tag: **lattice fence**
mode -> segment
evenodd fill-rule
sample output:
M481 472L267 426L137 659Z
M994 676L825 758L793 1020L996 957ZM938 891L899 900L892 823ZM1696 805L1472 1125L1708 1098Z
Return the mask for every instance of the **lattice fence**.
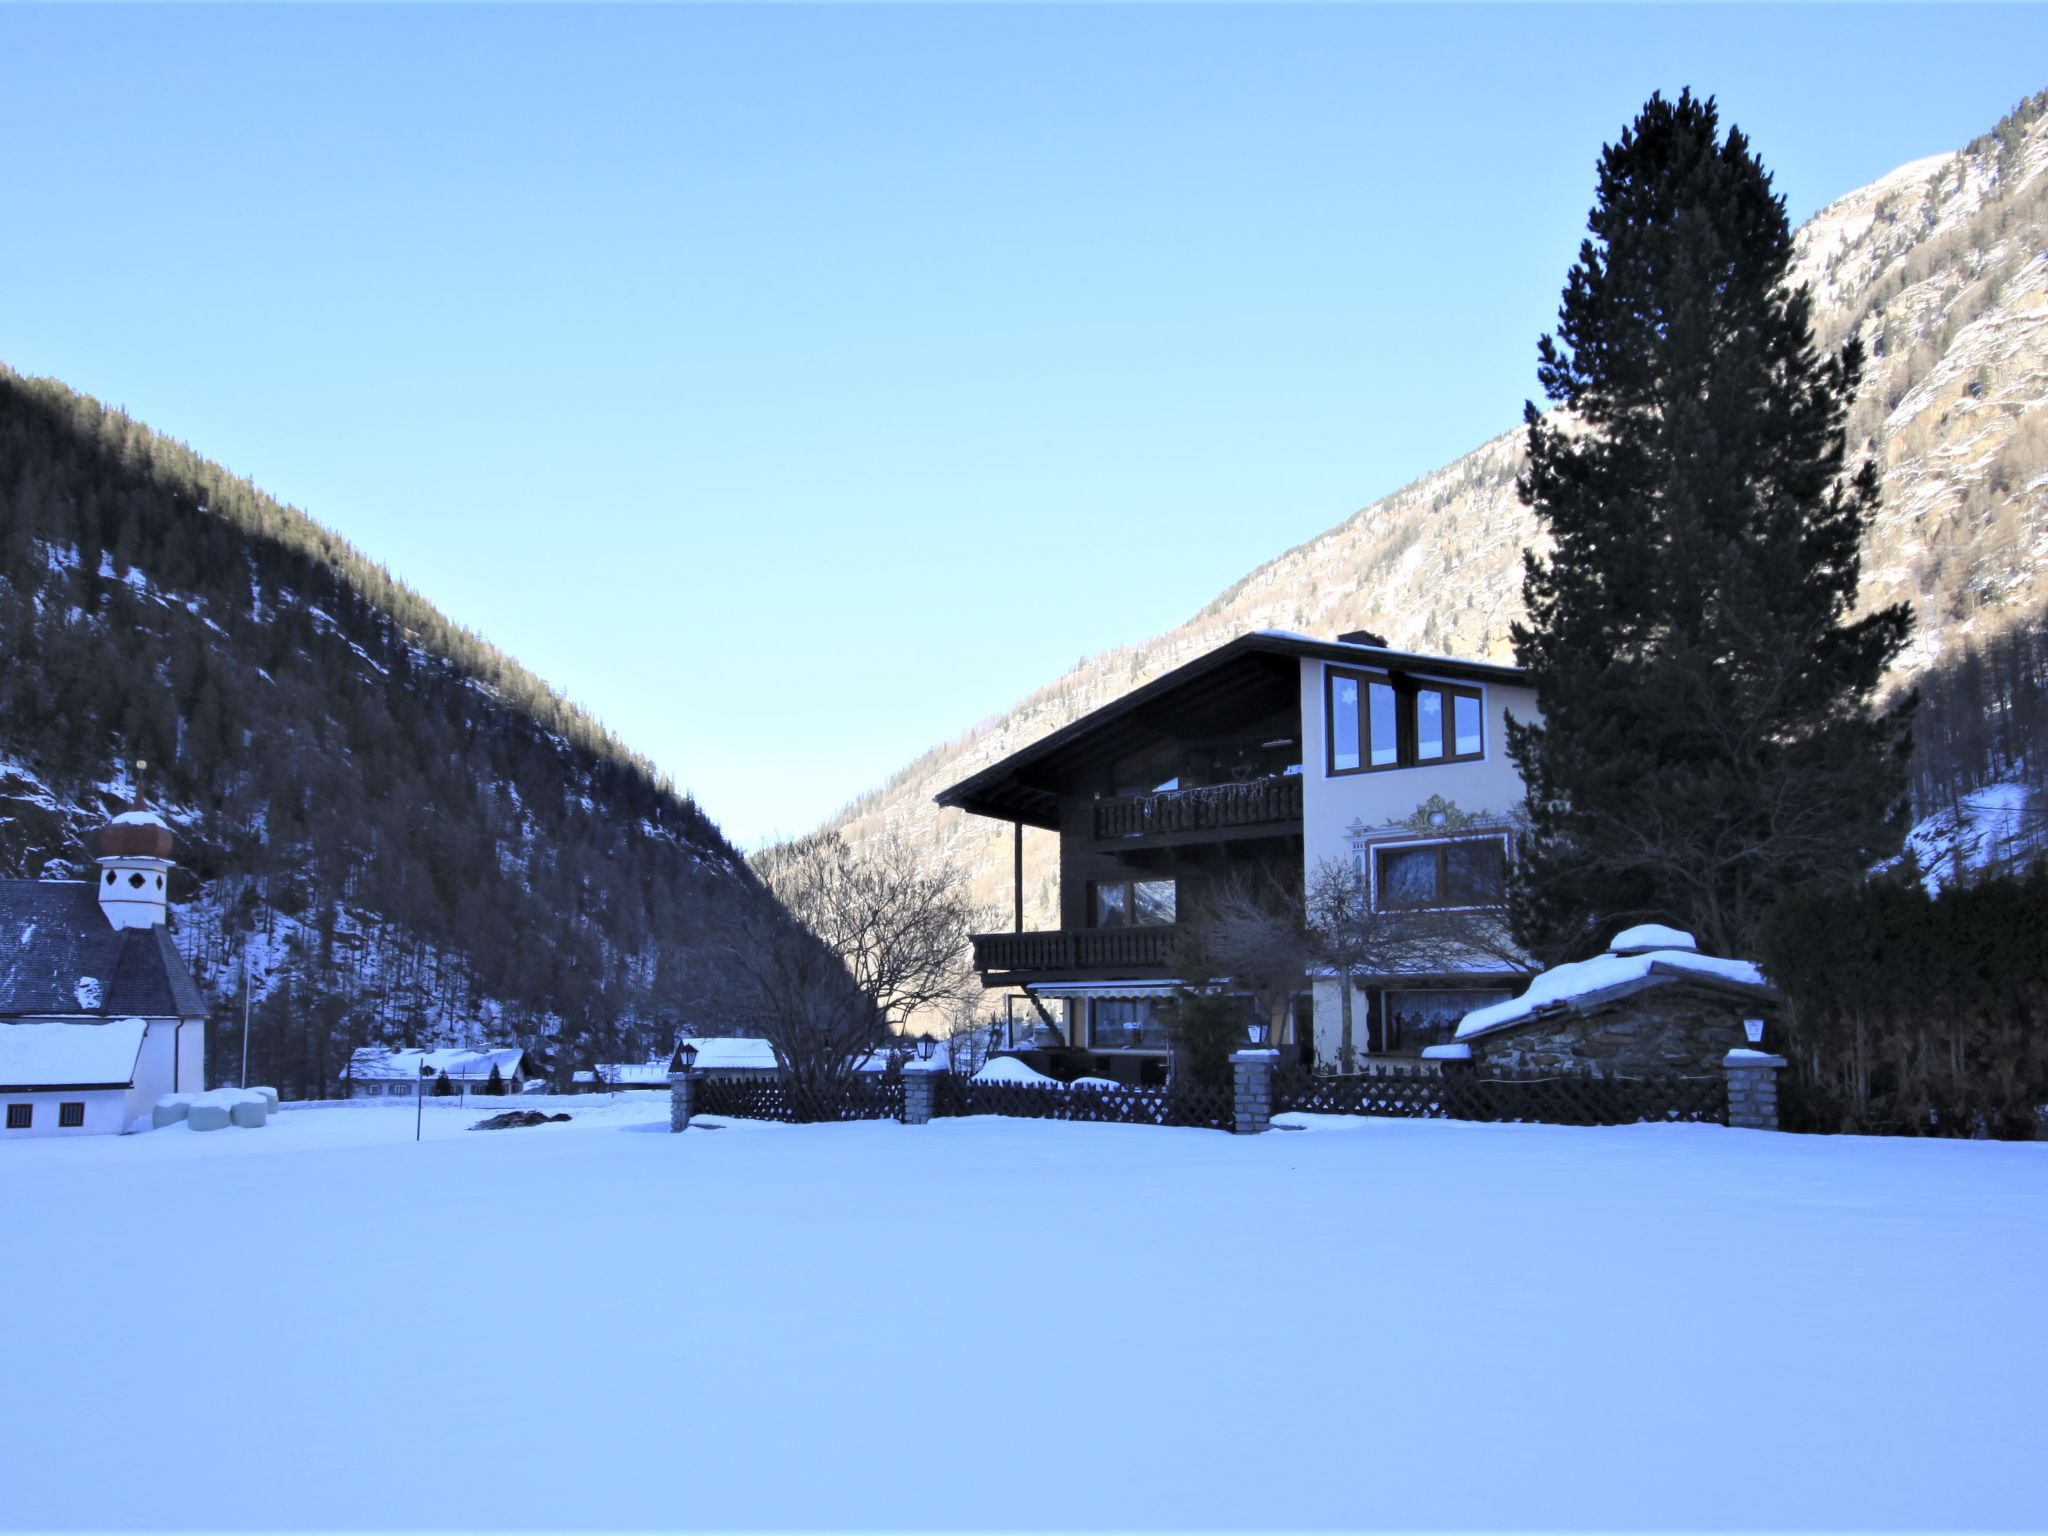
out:
M1289 1111L1442 1118L1500 1122L1529 1122L1589 1126L1655 1121L1727 1123L1726 1075L1630 1077L1602 1076L1589 1071L1479 1073L1455 1068L1441 1075L1414 1068L1390 1068L1376 1075L1317 1076L1295 1069L1276 1074L1274 1112Z
M694 1107L695 1114L801 1123L893 1118L901 1119L903 1108L902 1080L894 1076L864 1075L848 1079L835 1090L813 1092L788 1085L775 1078L704 1080L696 1084Z
M947 1077L938 1080L934 1111L938 1115L992 1115L1088 1122L1184 1127L1230 1130L1234 1122L1234 1102L1231 1090L1187 1087L1129 1087L1116 1089L1006 1083L982 1083Z

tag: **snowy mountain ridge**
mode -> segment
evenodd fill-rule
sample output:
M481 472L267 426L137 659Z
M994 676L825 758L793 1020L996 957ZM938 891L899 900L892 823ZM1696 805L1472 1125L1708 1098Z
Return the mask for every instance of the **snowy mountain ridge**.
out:
M1797 234L1796 277L1814 288L1817 341L1834 348L1853 331L1864 338L1868 361L1850 437L1878 457L1885 495L1865 549L1864 605L1910 601L1920 622L1901 676L1911 676L1972 638L2030 618L2048 604L2048 93L2044 91L1963 150L1914 161L1821 209ZM924 754L828 822L858 841L887 826L970 868L977 899L1008 908L1009 829L932 806L932 794L1247 629L1278 628L1328 635L1369 626L1399 649L1509 660L1508 626L1520 615L1521 556L1541 535L1513 488L1524 454L1520 428L1509 430L1252 571L1171 631L1091 656L1056 681ZM1026 832L1026 925L1051 926L1056 903L1051 836Z
M703 812L556 691L436 610L319 524L137 423L57 384L0 370L0 773L0 875L68 879L86 873L84 832L124 804L136 762L179 836L172 931L226 1032L238 1029L245 961L259 1075L296 1095L329 1092L354 1046L509 1041L573 1062L627 1059L667 1045L679 1028L713 1029L733 1023L725 931L739 909L770 898Z

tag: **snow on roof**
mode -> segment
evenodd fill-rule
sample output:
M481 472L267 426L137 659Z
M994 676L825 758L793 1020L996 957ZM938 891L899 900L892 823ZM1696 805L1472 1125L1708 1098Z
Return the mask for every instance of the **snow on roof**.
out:
M986 1083L1004 1083L1035 1086L1062 1086L1058 1080L1036 1070L1018 1058L1006 1056L1000 1056L991 1059L973 1075L972 1081Z
M129 1018L105 1022L27 1023L0 1024L0 1089L131 1085L146 1026L142 1019Z
M1625 955L1610 953L1587 960L1557 966L1536 976L1521 997L1469 1012L1458 1024L1454 1038L1460 1041L1523 1022L1546 1008L1561 1006L1626 983L1649 978L1653 973L1695 975L1763 989L1769 985L1756 963L1702 955L1691 949L1660 949Z
M110 818L109 825L124 826L144 826L170 829L169 824L162 815L153 810L144 809L123 812Z
M1693 934L1666 925L1650 923L1637 925L1626 929L1616 935L1609 947L1612 954L1625 955L1660 950L1696 951L1698 946Z
M523 1072L523 1049L515 1047L452 1048L391 1050L385 1047L363 1047L352 1053L347 1076L356 1081L407 1080L420 1078L422 1066L431 1067L433 1074L461 1081L487 1081L494 1064L503 1080Z
M777 1065L772 1045L763 1037L688 1037L686 1042L696 1048L698 1054L693 1068L697 1071L776 1071ZM890 1052L885 1048L879 1047L857 1065L855 1070L863 1072L882 1072L887 1070ZM944 1061L945 1055L942 1043L936 1060Z
M766 1039L751 1037L690 1037L684 1042L698 1050L694 1070L776 1070L777 1064L772 1047Z

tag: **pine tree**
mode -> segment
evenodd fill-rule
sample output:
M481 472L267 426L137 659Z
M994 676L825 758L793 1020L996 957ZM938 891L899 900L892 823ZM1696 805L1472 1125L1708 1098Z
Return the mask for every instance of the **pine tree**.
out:
M1859 342L1826 359L1813 347L1808 291L1789 287L1793 240L1782 199L1738 128L1719 138L1717 106L1686 91L1673 103L1656 96L1602 157L1589 233L1563 292L1557 336L1541 338L1539 382L1566 420L1525 408L1529 463L1517 488L1555 541L1552 553L1526 559L1526 622L1513 629L1518 659L1533 672L1542 721L1511 724L1508 746L1528 785L1530 821L1515 901L1517 937L1545 959L1589 951L1624 921L1676 921L1721 954L1746 952L1773 897L1795 882L1851 880L1901 843L1910 698L1878 710L1874 691L1911 630L1904 605L1855 618L1860 539L1879 497L1874 463L1845 473L1845 418L1862 370Z

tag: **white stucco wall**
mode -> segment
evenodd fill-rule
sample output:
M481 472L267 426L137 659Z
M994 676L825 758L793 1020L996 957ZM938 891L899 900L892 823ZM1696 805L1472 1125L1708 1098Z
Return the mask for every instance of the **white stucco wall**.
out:
M1447 676L1435 679L1481 690L1485 735L1481 759L1331 776L1328 767L1325 677L1330 663L1305 657L1299 665L1303 730L1304 876L1307 881L1325 859L1349 865L1355 852L1354 828L1370 832L1410 820L1435 795L1469 816L1506 819L1524 800L1523 782L1506 750L1506 715L1525 721L1539 718L1532 688L1495 682L1478 683ZM1314 1044L1317 1060L1333 1064L1338 1058L1341 1029L1341 984L1326 977L1312 987ZM1353 1049L1362 1054L1367 1046L1370 997L1362 986L1353 993ZM1376 668L1343 664L1344 670L1371 674ZM1412 675L1425 682L1431 674L1417 668Z
M206 1024L203 1020L187 1021L177 1036L180 1055L178 1074L181 1092L205 1091L210 1085L206 1078L205 1055ZM238 1072L240 1064L238 1057L232 1069Z
M171 1019L150 1019L136 1065L132 1101L139 1106L136 1113L147 1113L158 1097L174 1092L199 1092L205 1087L203 1081L182 1079L182 1075L174 1072L173 1043L176 1021ZM186 1034L194 1033L200 1026L187 1026Z
M5 1115L0 1112L0 1140L50 1136L80 1136L94 1134L119 1134L125 1127L128 1090L116 1088L92 1091L0 1092L0 1107L26 1103L33 1106L33 1124L26 1130L5 1130ZM59 1128L60 1105L67 1102L84 1102L85 1122L81 1128Z
M1451 677L1443 680L1481 689L1485 726L1484 757L1478 760L1331 776L1328 769L1325 675L1330 663L1306 657L1300 663L1303 746L1304 848L1305 876L1325 859L1348 861L1352 852L1351 829L1358 822L1370 829L1405 820L1433 796L1440 796L1468 814L1506 815L1524 799L1522 780L1506 752L1505 717L1510 710L1521 721L1538 716L1533 689L1497 683L1475 684ZM1342 670L1371 673L1375 668L1346 666ZM1430 675L1418 669L1412 675L1430 681Z

